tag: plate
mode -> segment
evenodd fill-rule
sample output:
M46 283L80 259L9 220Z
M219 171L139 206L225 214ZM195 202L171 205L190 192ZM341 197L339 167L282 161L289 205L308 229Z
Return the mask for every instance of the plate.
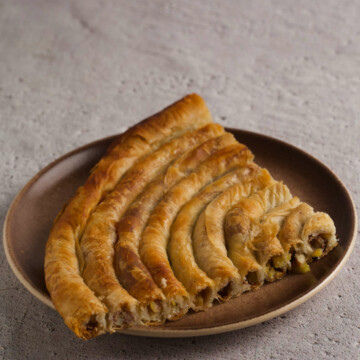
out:
M289 275L279 281L263 286L260 290L242 295L224 304L217 305L205 312L191 313L179 320L154 327L136 327L122 331L125 333L143 336L166 337L181 337L206 335L235 330L262 322L289 311L310 298L327 285L336 275L348 259L355 242L355 233L357 228L355 207L349 193L344 185L332 171L314 157L289 144L267 136L237 129L226 129L234 134L239 141L246 144L255 154L255 161L260 165L268 168L275 179L282 180L287 184L293 194L313 206L315 210L327 212L334 220L340 240L338 246L324 258L311 264L311 272L297 275ZM3 241L7 259L13 271L20 281L34 296L47 305L54 308L45 286L43 265L45 250L45 245L53 220L62 207L74 194L77 188L84 183L90 170L104 153L107 147L116 136L112 136L81 147L59 158L40 171L18 194L10 207L5 221Z

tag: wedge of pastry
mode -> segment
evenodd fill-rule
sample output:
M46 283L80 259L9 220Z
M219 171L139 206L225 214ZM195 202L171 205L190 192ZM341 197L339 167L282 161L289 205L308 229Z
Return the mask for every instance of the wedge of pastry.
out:
M80 338L88 339L104 333L117 331L125 327L140 325L155 325L182 317L191 309L197 311L209 309L217 301L221 302L280 278L290 271L300 273L308 271L310 262L325 255L337 245L335 225L329 215L316 211L292 195L286 185L273 179L269 172L255 164L251 150L239 142L220 125L214 124L203 99L195 94L187 96L155 115L141 122L118 137L91 172L87 180L56 218L47 242L44 267L46 284L53 303L69 328Z

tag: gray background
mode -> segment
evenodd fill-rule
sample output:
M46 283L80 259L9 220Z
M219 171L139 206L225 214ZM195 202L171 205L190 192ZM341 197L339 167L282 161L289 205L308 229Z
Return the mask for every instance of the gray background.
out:
M1 152L0 227L13 198L31 177L52 160L82 144L119 132L188 93L194 91L204 96L217 121L225 125L264 133L289 142L311 153L335 171L348 187L356 203L360 204L359 184L360 162L359 140L360 136L360 4L352 1L124 1L34 1L0 0L0 146ZM215 336L189 339L152 339L120 335L104 336L88 342L79 341L64 325L57 313L43 305L26 291L11 272L1 248L0 253L0 359L148 359L236 359L240 357L252 359L357 359L360 351L359 312L360 266L358 242L350 260L331 284L309 301L287 314L251 328Z

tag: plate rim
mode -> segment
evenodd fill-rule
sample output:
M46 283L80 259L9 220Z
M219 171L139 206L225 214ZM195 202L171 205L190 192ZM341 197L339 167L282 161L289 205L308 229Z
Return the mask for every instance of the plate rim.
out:
M303 295L296 298L287 304L269 312L249 319L234 323L212 327L184 330L165 329L159 330L156 326L147 328L145 327L123 329L117 333L139 336L171 338L182 337L189 337L211 335L233 331L255 325L264 322L294 309L315 295L331 282L341 270L350 257L354 247L358 228L356 206L348 189L338 175L325 164L314 156L298 147L280 139L267 135L251 131L235 128L225 127L225 130L232 133L236 132L240 132L246 135L261 137L269 141L274 141L284 146L289 147L314 161L329 172L343 188L349 200L354 218L352 233L349 245L343 257L330 274L325 277L321 282L312 289ZM30 283L18 268L9 248L10 236L8 236L8 228L11 217L16 205L26 191L45 173L59 163L74 155L105 141L111 141L121 134L116 134L99 139L83 145L68 152L52 161L32 177L21 189L16 195L10 205L4 220L3 231L3 245L6 258L11 269L22 285L36 298L42 303L55 310L51 298L44 295L34 287Z

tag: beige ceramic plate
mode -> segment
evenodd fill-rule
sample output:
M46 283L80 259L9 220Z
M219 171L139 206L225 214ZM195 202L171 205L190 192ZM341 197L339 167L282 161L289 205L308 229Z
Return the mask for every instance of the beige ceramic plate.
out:
M294 308L314 295L333 279L348 259L355 242L356 222L355 208L347 189L334 173L313 157L290 145L275 139L246 131L227 129L254 152L256 163L267 168L276 179L282 179L289 187L294 195L298 195L302 200L307 202L317 210L329 213L334 220L340 240L339 245L327 256L311 265L311 272L301 275L290 275L279 281L266 285L257 291L245 294L224 304L215 306L206 312L192 313L177 321L156 327L138 327L127 330L123 333L145 336L174 337L199 336L229 331L256 324L270 319ZM35 296L44 303L54 308L45 286L43 266L45 245L53 219L87 177L89 171L102 155L114 137L110 137L90 144L70 152L49 165L41 171L22 189L13 202L7 215L4 228L4 247L9 264L21 283Z

